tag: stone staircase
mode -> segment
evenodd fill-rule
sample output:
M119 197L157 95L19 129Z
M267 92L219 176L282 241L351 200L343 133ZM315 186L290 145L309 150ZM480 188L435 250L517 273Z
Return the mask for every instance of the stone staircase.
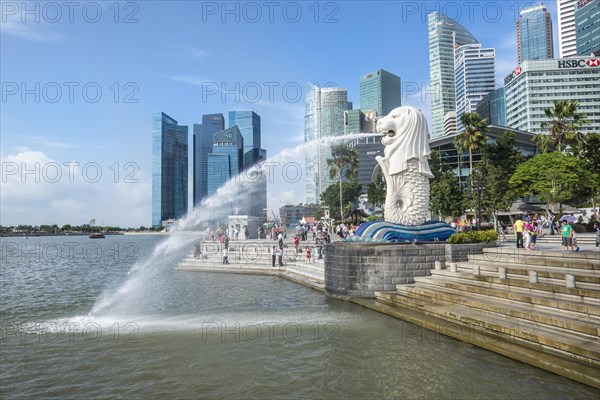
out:
M218 244L214 242L206 242L202 244L202 255L196 258L191 251L178 265L175 270L186 271L265 275L275 275L324 291L324 266L323 262L306 263L303 253L296 253L293 249L293 243L289 242L285 243L285 250L283 260L283 266L272 267L271 248L277 242L249 240L243 241L230 242L229 264L223 264L222 257Z
M419 313L427 316L426 327L563 375L587 384L600 388L600 252L567 253L501 248L487 248L483 254L470 255L468 262L450 263L445 270L438 264L429 277L416 277L414 284L398 285L396 292L377 292L377 301L387 306L402 308L412 315ZM411 321L419 324L419 317Z
M537 238L537 244L551 244L556 246L556 249L559 249L561 245L561 236L558 232L554 235L550 235L548 229L543 230L545 232L543 236ZM595 246L596 241L596 237L595 233L586 232L577 234L577 239L579 247L583 245ZM514 234L506 234L506 241L511 242L515 242Z

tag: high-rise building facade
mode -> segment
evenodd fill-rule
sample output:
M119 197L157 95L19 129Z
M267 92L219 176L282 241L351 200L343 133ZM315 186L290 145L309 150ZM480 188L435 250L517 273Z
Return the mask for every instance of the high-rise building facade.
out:
M382 69L376 71L360 77L360 110L372 110L376 111L378 116L385 116L393 109L401 106L401 81L400 77Z
M347 90L338 88L320 88L309 83L305 99L305 127L304 131L305 143L327 137L344 135L344 112L351 108L351 104L347 99ZM330 144L324 145L317 144L308 148L306 155L306 178L307 204L319 204L321 195L332 182L328 175L327 159L331 157Z
M261 148L261 118L255 111L229 111L229 127L237 126L242 136L244 145L243 154L243 161L244 169L250 168L255 165L266 160L267 156L266 150ZM238 211L242 214L257 217L264 217L264 211L267 207L267 177L264 175L260 176L245 174L242 179L253 180L248 182L249 196L249 201L245 202Z
M207 172L208 160L208 155L213 151L213 140L214 134L225 129L225 119L222 113L216 114L207 114L202 116L202 124L194 124L193 129L193 201L194 207L198 207L203 199L208 196L208 176Z
M532 133L547 133L547 129L542 129L541 123L548 120L545 114L545 109L552 109L554 100L574 100L580 103L578 111L586 113L590 124L583 127L580 132L600 132L600 58L592 57L574 57L565 59L543 60L526 60L505 78L506 115L507 126Z
M368 184L371 182L377 163L375 159L376 155L383 155L384 146L381 142L381 137L375 135L372 137L362 137L349 141L348 145L355 148L358 153L358 159L359 161L356 182L361 184L364 193L366 193ZM372 133L376 132L376 121L377 113L373 110L364 111L360 110L349 110L345 112L345 135L361 133Z
M228 181L239 174L243 168L243 138L238 127L234 126L213 134L213 147L212 151L208 156L208 166L207 170L208 182L207 181L208 196L213 195L222 186Z
M321 116L321 104L320 99L321 91L319 87L307 82L305 101L304 141L307 143L313 142L321 137L321 126L320 122ZM309 204L318 204L320 199L320 194L318 184L318 162L319 158L318 156L319 146L310 146L306 153L305 159L306 183L306 202Z
M517 58L519 63L525 60L534 59L550 59L554 57L553 48L552 23L551 16L544 5L540 4L525 8L520 13L519 18L516 23L517 35Z
M487 120L489 124L499 126L506 126L506 112L505 89L506 88L502 87L489 92L479 103L476 111L480 116L482 118Z
M153 154L152 171L152 227L162 226L163 221L178 219L184 217L188 210L188 127L178 125L177 121L161 111L153 114L153 140L152 150Z
M237 125L242 135L244 142L244 154L254 148L258 149L261 148L261 118L255 111L229 111L229 127Z
M471 112L475 112L477 105L482 98L495 88L495 49L491 48L484 48L479 44L468 44L456 48L454 65L455 67L455 81L456 117L457 133L465 129L461 121L461 117L464 113Z
M429 50L430 78L432 101L431 111L432 115L432 126L431 137L438 137L443 136L444 128L444 116L450 111L455 111L455 84L454 61L454 43L459 46L478 43L474 36L464 27L452 19L438 12L428 14Z
M577 4L575 10L576 43L577 55L586 56L593 54L600 57L600 0L580 0Z
M575 6L578 0L557 0L558 18L558 30L559 50L561 58L571 57L577 55L576 45L575 12Z

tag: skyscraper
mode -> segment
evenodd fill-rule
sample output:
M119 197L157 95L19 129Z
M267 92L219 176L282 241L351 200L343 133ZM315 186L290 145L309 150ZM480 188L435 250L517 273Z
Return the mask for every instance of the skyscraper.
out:
M372 110L376 111L378 116L385 116L393 109L401 106L401 81L399 77L382 69L376 71L360 77L360 110Z
M320 88L308 82L307 84L305 100L304 142L307 143L313 142L321 137L321 126L320 122L321 116L321 101L320 103L321 92ZM305 165L306 177L306 202L309 204L319 204L320 195L318 183L318 147L315 149L308 149L305 157L306 161Z
M506 120L509 127L533 133L549 133L548 128L542 128L542 123L547 120L544 109L553 109L555 100L574 100L580 102L579 111L587 114L586 119L591 122L581 127L579 131L583 133L600 132L600 59L593 57L575 57L564 59L540 60L526 60L504 79L506 102Z
M578 2L575 11L576 41L576 47L577 55L584 56L588 56L593 53L600 57L600 0L583 0Z
M229 111L229 127L237 126L242 136L244 145L243 154L243 164L245 170L267 159L267 151L261 148L261 117L253 111ZM264 211L267 207L267 176L264 175L252 182L248 182L248 186L250 199L242 204L239 213L256 217L264 217ZM251 179L247 173L241 179Z
M560 57L561 58L571 57L576 55L576 37L574 9L577 2L577 0L557 0L558 18L558 34Z
M185 217L188 210L188 127L178 125L177 121L166 114L161 112L153 113L153 136L152 191L152 227L161 226L163 221Z
M428 14L429 47L430 79L432 98L432 137L442 136L444 131L444 116L450 111L455 111L455 80L454 65L453 42L458 46L478 43L474 36L464 27L452 19L438 12Z
M495 88L495 49L491 48L484 48L479 44L469 44L455 48L455 57L456 117L457 133L465 129L461 121L461 117L464 113L476 111L477 105L482 98Z
M482 119L487 119L489 125L506 126L506 113L505 92L505 88L501 87L490 92L478 103L476 112L479 114Z
M347 100L347 90L338 88L320 88L309 83L307 87L305 110L305 143L325 137L344 135L344 112L351 108L351 104ZM307 150L306 156L307 204L319 204L321 194L332 182L328 175L327 159L331 157L330 145L317 145Z
M213 147L212 151L208 156L207 174L208 180L207 184L208 196L212 195L224 184L233 177L239 174L243 168L243 153L244 141L239 129L236 125L232 127L213 134Z
M207 170L208 156L212 151L213 145L213 137L215 133L225 129L224 125L225 121L223 114L208 114L202 116L202 124L194 124L193 127L193 184L193 199L194 207L199 206L200 202L207 196L208 192L207 186L208 182Z
M238 126L244 140L244 154L253 149L259 149L261 146L261 119L259 115L253 111L229 111L229 127Z
M517 55L519 65L523 60L534 59L549 59L554 57L553 48L552 25L551 16L544 5L540 4L523 9L520 13L518 21L516 22L517 34Z

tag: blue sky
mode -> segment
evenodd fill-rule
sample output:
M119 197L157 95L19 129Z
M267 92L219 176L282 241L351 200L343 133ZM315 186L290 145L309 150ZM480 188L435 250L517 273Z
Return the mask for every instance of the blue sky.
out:
M0 33L2 96L0 118L2 177L0 224L82 224L93 218L107 225L137 226L151 223L151 113L161 110L185 125L191 125L200 121L202 114L253 109L261 115L263 145L270 155L302 143L305 83L309 81L347 88L356 109L359 105L359 76L383 68L402 77L403 103L421 108L429 117L430 97L426 94L429 81L427 14L438 9L466 26L485 46L496 47L498 83L516 66L516 40L515 23L519 10L533 3L513 1L447 1L225 2L178 1L102 2L33 2L3 1ZM269 208L304 201L305 190L303 181L293 184L277 178L269 187ZM556 1L546 4L553 16L556 54Z

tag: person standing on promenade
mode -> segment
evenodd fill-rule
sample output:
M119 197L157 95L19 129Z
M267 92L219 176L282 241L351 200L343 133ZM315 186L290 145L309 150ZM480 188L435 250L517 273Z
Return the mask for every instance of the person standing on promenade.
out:
M562 234L562 246L566 249L562 251L564 252L571 252L572 250L572 237L571 235L572 227L566 220L562 220L562 229L561 227Z
M296 252L296 254L299 253L299 245L300 241L298 236L297 233L294 237L294 244Z
M223 252L223 264L229 264L228 257L228 248L224 248L222 254Z
M311 250L310 246L306 246L305 255L306 253L306 262L309 263L311 262Z
M225 239L225 235L224 234L220 234L219 239L221 251L222 249L223 251Z
M524 223L520 216L515 222L513 226L513 229L516 235L516 247L519 248L523 248L523 237Z
M282 259L284 250L283 251L283 247L279 247L281 248L277 249L278 261L279 266L284 266Z

